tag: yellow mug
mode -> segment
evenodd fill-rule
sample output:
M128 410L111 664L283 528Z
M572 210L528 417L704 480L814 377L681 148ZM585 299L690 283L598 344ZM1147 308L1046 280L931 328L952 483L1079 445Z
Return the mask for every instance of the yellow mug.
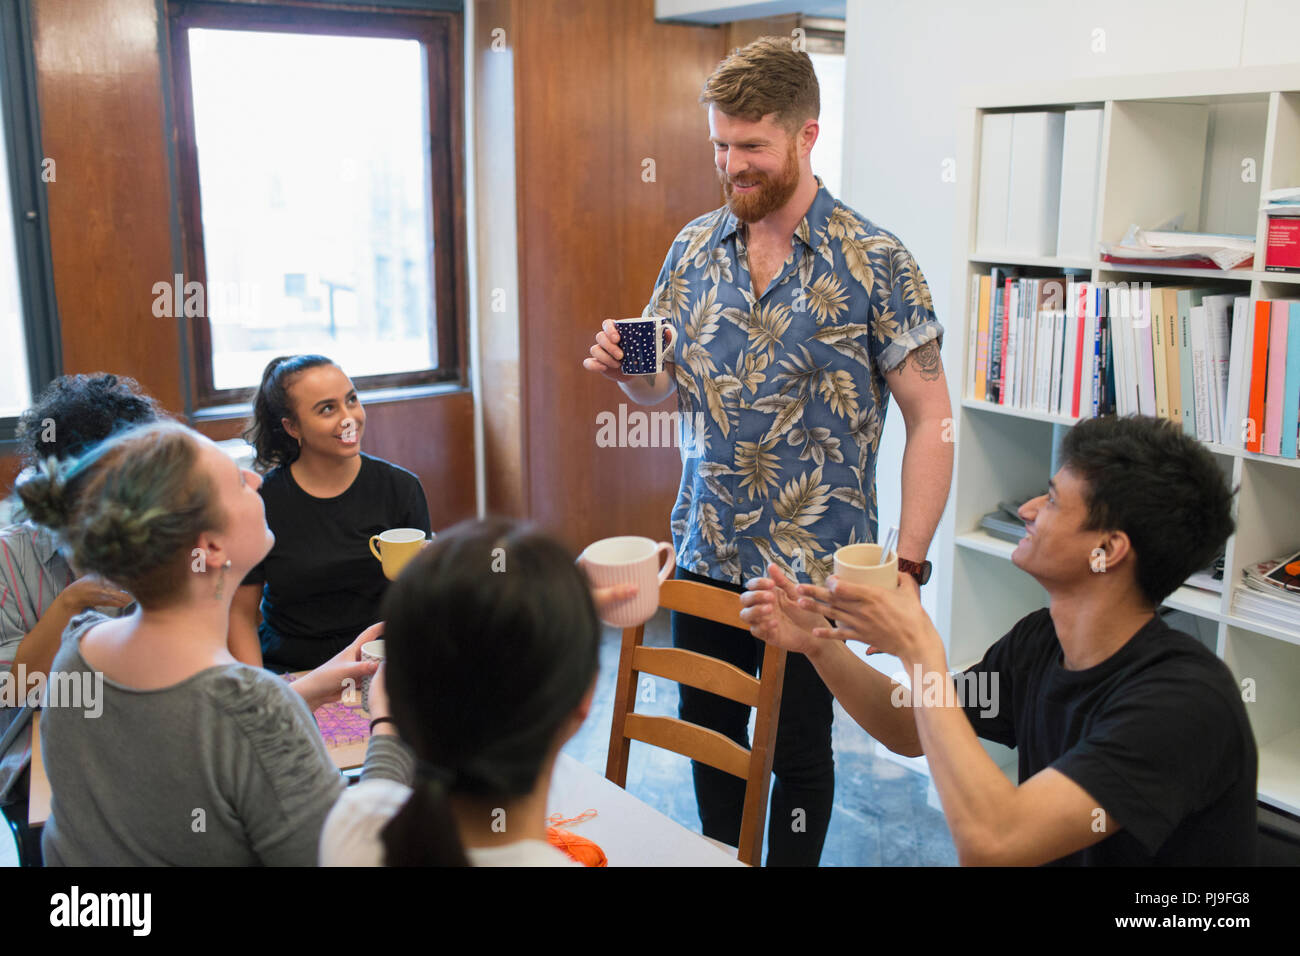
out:
M420 551L427 540L424 532L418 529L408 528L397 528L370 537L369 546L374 557L381 562L384 575L390 580L395 580L406 566Z

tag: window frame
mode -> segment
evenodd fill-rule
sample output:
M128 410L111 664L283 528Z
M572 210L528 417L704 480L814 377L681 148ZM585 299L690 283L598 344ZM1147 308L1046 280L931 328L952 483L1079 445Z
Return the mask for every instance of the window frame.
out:
M342 36L415 39L424 45L428 70L426 92L429 120L433 252L430 261L434 315L431 331L436 339L438 363L435 369L353 377L359 390L424 389L429 386L467 383L466 233L464 192L461 15L453 10L403 7L391 9L303 6L283 2L271 5L215 0L168 0L167 11L178 179L184 281L198 281L206 290L207 282L187 30L191 27ZM248 403L257 387L219 389L214 386L211 327L206 316L190 317L189 365L193 407L197 415Z
M32 34L31 0L19 0L11 4L0 4L0 44L3 54L3 81L0 93L0 121L3 125L10 182L0 184L11 191L13 221L0 227L13 229L17 256L27 363L32 396L36 396L60 373L62 362L60 327L55 296L49 236L47 194L41 175L43 162ZM13 454L19 451L16 435L17 416L0 416L0 454Z

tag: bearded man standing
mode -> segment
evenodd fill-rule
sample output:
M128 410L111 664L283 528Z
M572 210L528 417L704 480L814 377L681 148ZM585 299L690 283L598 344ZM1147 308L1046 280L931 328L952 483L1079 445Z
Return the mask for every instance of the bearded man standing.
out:
M683 436L683 477L671 520L679 577L739 591L748 577L762 577L773 563L795 580L820 584L831 573L834 550L849 543L877 540L875 463L890 395L902 409L907 435L901 470L900 567L924 583L930 572L925 556L946 502L952 472L951 411L940 355L941 331L922 272L899 240L834 199L812 173L810 157L818 132L819 89L810 58L785 39L764 37L730 54L710 76L701 95L726 205L687 224L671 247L644 315L668 316L674 324L673 363L657 376L622 375L617 331L607 320L583 365L615 381L633 401L653 405L676 393L682 428L703 420L703 433ZM805 656L788 655L776 747L768 842L768 865L817 865L833 806L832 696ZM704 834L735 846L739 836L745 782L701 763L692 765ZM730 661L750 674L757 672L763 645L746 631L673 614L673 645ZM748 746L749 707L682 685L680 716Z

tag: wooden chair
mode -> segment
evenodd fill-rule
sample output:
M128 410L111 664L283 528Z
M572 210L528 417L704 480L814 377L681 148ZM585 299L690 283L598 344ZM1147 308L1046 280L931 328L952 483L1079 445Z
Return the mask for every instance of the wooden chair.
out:
M643 646L644 625L623 630L606 777L620 787L625 787L631 740L636 740L676 752L746 780L746 788L737 859L749 865L760 864L771 775L787 651L765 645L760 681L731 664L703 654L682 649ZM639 673L670 679L757 708L752 747L747 750L720 733L674 717L643 715L634 712ZM740 596L734 592L696 582L669 579L660 586L659 606L718 623L749 629L740 618Z

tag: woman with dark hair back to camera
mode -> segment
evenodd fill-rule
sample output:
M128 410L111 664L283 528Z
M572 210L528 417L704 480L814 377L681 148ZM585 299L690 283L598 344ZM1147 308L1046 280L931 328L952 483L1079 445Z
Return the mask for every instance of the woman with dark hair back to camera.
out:
M53 532L27 520L0 529L0 662L17 673L20 665L28 675L47 672L64 629L74 615L90 607L122 609L131 603L131 597L94 573L82 574L74 570ZM154 398L142 392L135 380L106 373L63 376L52 381L18 419L17 428L25 470L34 469L50 457L62 461L85 451L121 429L158 420L162 415Z
M253 416L244 437L256 448L256 468L265 474L261 490L268 525L276 536L275 548L241 583L232 608L231 645L243 660L255 653L273 671L312 668L347 646L361 629L379 620L379 603L389 583L369 549L370 536L398 527L431 531L426 497L418 478L403 468L360 452L367 416L350 379L330 360L317 354L275 358L267 365L253 405Z
M369 628L333 660L291 683L234 659L227 646L230 605L236 582L262 559L275 541L264 520L258 475L242 469L208 439L174 422L145 425L108 439L82 458L62 464L49 460L16 489L32 519L59 532L70 546L78 565L112 580L135 596L140 611L114 620L92 611L72 619L53 662L50 686L96 687L95 700L49 701L42 711L43 757L53 796L42 843L46 865L185 865L314 864L323 819L344 787L310 711L340 696L346 684L374 673L374 664L357 661L360 644L381 634L381 627ZM367 771L410 780L411 759L382 724L368 746Z
M399 733L418 758L415 788L390 780L366 780L348 790L330 813L321 837L322 865L427 865L528 866L570 865L573 861L546 840L546 803L554 762L563 743L577 731L590 709L597 671L600 630L586 579L566 549L548 537L503 519L464 523L444 533L402 573L384 598L386 663L371 685L372 706L386 697ZM623 599L633 589L597 594L596 601ZM504 557L505 571L493 571L496 558Z

